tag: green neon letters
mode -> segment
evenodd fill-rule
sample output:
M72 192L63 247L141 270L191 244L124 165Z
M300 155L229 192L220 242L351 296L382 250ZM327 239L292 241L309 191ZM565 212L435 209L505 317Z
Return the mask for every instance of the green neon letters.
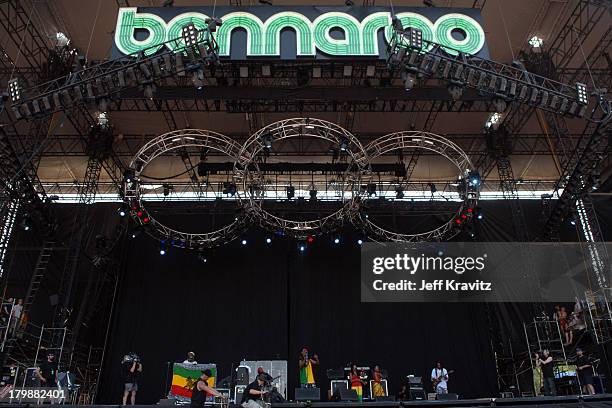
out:
M285 11L274 14L265 21L251 13L239 11L227 14L222 17L223 23L215 35L218 43L220 56L225 57L230 56L231 36L235 29L245 30L247 34L247 56L258 57L266 57L281 56L280 38L282 29L295 30L297 46L296 55L300 57L312 57L316 55L317 50L330 56L379 56L378 32L383 29L386 42L390 40L392 34L391 14L387 12L376 12L369 15L360 22L351 15L340 12L329 12L321 14L313 22L299 12ZM136 8L120 8L115 33L115 44L118 51L126 55L146 50L147 55L154 54L162 48L164 42L180 38L181 28L190 22L200 29L205 28L207 15L194 12L183 13L166 22L157 15L149 13L139 13ZM423 33L423 38L460 51L467 54L476 54L483 48L485 41L485 34L479 23L471 17L457 13L444 14L434 23L420 14L409 12L397 13L404 26L419 28ZM134 37L137 31L145 31L149 33L144 40L138 40ZM165 44L170 50L182 45L179 40ZM333 37L331 31L343 31L342 39ZM454 31L462 32L463 39L459 40L452 35Z

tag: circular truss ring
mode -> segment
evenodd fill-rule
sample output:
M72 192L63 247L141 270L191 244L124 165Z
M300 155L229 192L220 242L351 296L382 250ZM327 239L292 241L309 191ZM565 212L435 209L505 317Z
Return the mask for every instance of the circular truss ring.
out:
M440 241L449 239L459 233L456 222L457 218L465 216L465 221L470 221L473 212L465 209L473 209L477 204L479 186L472 186L467 179L474 167L466 153L455 143L439 135L421 131L403 131L385 135L374 140L364 147L370 163L379 156L385 155L397 150L406 149L418 149L431 151L444 157L452 163L459 171L458 181L459 181L458 191L461 202L460 206L455 215L443 225L425 232L409 234L390 231L377 225L365 214L360 213L354 219L354 223L371 237L376 237L383 241L407 242L424 241ZM367 204L367 197L363 202Z
M197 148L213 150L225 154L235 163L237 159L241 146L232 139L222 134L206 130L192 129L183 129L163 134L149 141L139 150L130 163L130 169L135 173L132 180L123 182L124 194L124 200L129 207L131 215L139 225L146 226L145 231L154 238L174 246L183 248L196 249L210 248L222 245L238 237L248 226L249 221L247 217L237 217L228 225L206 233L187 233L167 226L160 222L148 213L142 202L141 175L146 167L155 159L161 155L174 150L186 148ZM236 200L239 206L240 201Z
M246 211L265 228L274 231L281 231L296 238L304 238L309 235L318 235L332 230L346 220L351 219L358 210L358 198L360 182L363 175L369 172L369 163L362 145L354 135L345 129L331 122L312 118L293 118L273 123L257 131L245 142L240 151L234 169L236 184L241 184L238 195ZM276 142L297 137L311 137L325 140L339 147L347 162L347 169L341 176L336 188L339 200L343 203L341 208L333 213L315 220L303 221L290 220L273 214L263 209L262 205L266 194L266 182L258 161L263 153Z

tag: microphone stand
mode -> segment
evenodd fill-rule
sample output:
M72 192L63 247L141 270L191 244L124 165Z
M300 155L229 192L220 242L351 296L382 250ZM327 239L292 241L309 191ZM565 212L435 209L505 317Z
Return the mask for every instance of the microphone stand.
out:
M168 394L167 393L169 389L169 376L170 366L171 362L167 361L169 362L166 362L166 370L165 381L165 385L164 389L162 393L162 398L164 398L164 399L168 397Z

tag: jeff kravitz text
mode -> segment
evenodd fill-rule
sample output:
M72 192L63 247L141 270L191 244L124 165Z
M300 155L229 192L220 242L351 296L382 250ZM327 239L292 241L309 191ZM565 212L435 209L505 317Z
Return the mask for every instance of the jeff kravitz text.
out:
M388 271L399 271L412 276L420 272L451 272L457 275L462 275L466 272L481 272L485 269L486 254L480 257L445 257L440 254L436 256L426 256L422 253L419 257L406 254L397 254L392 257L377 257L372 260L372 271L376 276ZM487 292L492 290L492 282L476 279L470 281L453 279L401 279L390 282L383 280L381 275L381 279L373 279L371 288L377 291L403 291L426 292Z

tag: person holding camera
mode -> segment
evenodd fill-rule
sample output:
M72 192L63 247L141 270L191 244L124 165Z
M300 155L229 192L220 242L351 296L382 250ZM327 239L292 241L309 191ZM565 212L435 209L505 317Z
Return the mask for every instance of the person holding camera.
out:
M122 368L124 379L124 384L123 405L127 405L128 396L131 394L130 401L131 405L135 405L136 395L138 388L138 378L142 371L142 365L138 356L133 353L131 353L123 357Z

